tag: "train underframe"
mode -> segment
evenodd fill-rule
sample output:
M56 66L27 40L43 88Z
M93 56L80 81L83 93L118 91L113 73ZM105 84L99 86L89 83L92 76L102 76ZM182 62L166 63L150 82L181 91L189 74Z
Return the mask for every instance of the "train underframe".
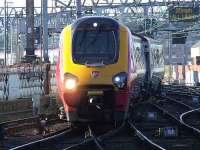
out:
M66 114L67 120L71 122L121 122L127 118L128 103L129 103L128 89L119 90L115 90L112 86L94 86L90 87L84 87L77 89L79 90L71 91L67 91L63 93L63 95L62 102L63 100L64 107Z

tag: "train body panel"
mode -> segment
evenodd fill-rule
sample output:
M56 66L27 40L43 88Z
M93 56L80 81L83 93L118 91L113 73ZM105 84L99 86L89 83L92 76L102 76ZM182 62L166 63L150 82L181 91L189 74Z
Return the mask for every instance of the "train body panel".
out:
M82 42L77 43L77 41L88 42L83 39L75 38L77 34L79 38L82 36L87 39L87 35L83 35L80 34L88 34L89 35L88 31L84 31L85 28L79 28L81 25L80 21L78 25L71 25L66 27L61 34L60 49L60 57L59 62L57 66L57 81L62 101L64 104L65 111L67 112L68 120L74 120L78 119L77 114L80 116L84 116L84 112L87 115L89 110L88 106L91 101L95 101L96 98L104 104L95 104L98 109L102 109L100 105L104 105L103 111L111 112L112 118L116 118L121 114L123 120L124 114L128 109L128 86L122 89L118 89L113 83L114 77L119 74L124 76L128 75L129 62L128 61L129 50L128 43L128 33L125 26L118 25L119 27L117 30L119 37L115 37L115 41L119 43L117 52L118 54L117 61L109 64L101 64L95 62L91 63L78 61L78 63L74 60L76 53L73 51L77 51L77 56L78 56L82 46L73 48L73 44L78 45ZM66 90L65 85L65 81L66 75L72 76L76 76L77 80L77 84L75 89L70 90ZM84 49L83 49L84 52L85 53L81 54L84 58L83 54L88 52ZM98 38L96 34L92 39ZM88 36L88 40L93 43ZM78 52L75 48L79 48ZM79 31L80 29L80 33L79 33L75 33ZM121 40L116 40L118 38ZM101 44L106 44L106 42ZM105 100L100 100L102 98ZM113 20L109 20L112 22ZM84 44L81 45L86 46ZM83 58L79 58L80 60ZM72 40L76 39L75 41ZM90 112L93 113L93 111ZM97 33L98 34L102 33Z
M164 76L164 62L163 47L160 42L149 38L146 38L148 42L149 51L149 55L150 71L150 77L152 92L157 93L159 93L160 89L160 85L162 80Z
M112 85L112 76L113 76L120 72L128 72L128 58L127 60L128 54L128 44L127 46L128 37L127 33L124 27L121 27L120 30L120 41L119 56L118 60L115 64L111 64L97 67L95 66L89 66L85 65L75 64L72 59L72 48L71 44L72 32L71 26L67 26L64 30L62 34L64 34L60 37L64 39L61 47L63 47L63 51L60 52L60 64L61 76L62 82L64 79L64 74L66 73L70 73L76 75L78 74L80 79L78 83L78 86L85 85L85 84L92 85L100 84L105 85ZM94 70L95 71L99 72L99 76L95 78L92 77L91 74ZM103 78L100 77L103 76ZM66 64L68 65L63 65Z
M125 26L110 18L106 17L85 17L76 21L75 23L64 28L60 37L60 47L59 58L57 64L56 72L57 84L62 102L63 103L68 121L95 120L99 120L120 121L125 120L128 116L128 111L130 100L138 97L142 95L142 90L145 90L145 85L151 77L147 78L148 68L148 64L152 62L146 60L147 55L146 55L144 43L148 41L146 38L131 34L130 30Z
M132 81L131 86L131 91L133 99L135 99L141 96L142 93L141 92L144 87L145 76L146 72L146 67L144 53L143 42L144 42L142 38L138 36L134 35L130 35L131 39L131 44L132 42L130 49L130 53L132 56L130 63L133 67L132 73L129 74L134 77L130 80Z

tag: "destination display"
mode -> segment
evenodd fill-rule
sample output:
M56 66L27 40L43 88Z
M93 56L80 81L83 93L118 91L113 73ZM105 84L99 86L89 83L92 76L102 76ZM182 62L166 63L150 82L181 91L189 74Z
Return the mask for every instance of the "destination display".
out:
M196 21L198 19L199 11L199 6L197 7L171 7L169 10L169 21L174 22L189 21Z

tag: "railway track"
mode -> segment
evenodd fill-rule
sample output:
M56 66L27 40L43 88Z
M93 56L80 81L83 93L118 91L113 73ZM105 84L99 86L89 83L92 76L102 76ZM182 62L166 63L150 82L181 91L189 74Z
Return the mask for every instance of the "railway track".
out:
M199 123L198 119L199 121L200 116L198 112L200 107L197 110L196 107L192 107L191 105L186 104L180 100L170 99L168 98L160 101L159 99L158 103L155 104L155 106L165 113L167 114L179 122L186 127L191 129L191 132L193 132L199 136L200 138L200 133L198 129L197 129L192 125L189 124L197 124ZM184 117L185 119L187 116L187 120L189 120L192 122L187 121L187 122L184 121ZM193 118L191 114L195 114L193 116Z
M155 104L145 102L135 105L133 110L131 112L130 120L129 120L121 126L117 128L108 130L103 132L99 132L94 126L88 126L87 128L75 129L67 129L62 132L56 132L55 135L47 137L42 139L31 141L30 142L20 146L15 146L10 149L15 150L20 150L29 149L34 150L38 149L58 150L62 149L67 150L85 149L112 150L112 149L119 150L125 149L128 150L130 149L143 150L199 150L200 145L200 141L199 137L200 133L196 134L199 130L200 126L198 123L200 123L199 116L199 110L195 111L193 107L184 103L185 102L169 99L164 99L160 98ZM194 122L195 119L198 122Z
M136 144L136 138L133 133L133 131L131 135L128 131L126 127L126 125L125 123L120 126L120 127L110 130L105 133L99 135L95 133L95 129L89 128L90 135L89 138L81 142L66 148L63 150L74 150L83 149L81 150L88 149L96 149L100 150L109 149L107 150L113 149L117 150L118 149L120 150L125 149L129 150L130 149L139 149L139 146L137 142ZM141 147L140 149L143 150Z
M74 149L72 150L81 149L99 149L101 150L106 149L110 149L112 146L112 149L117 149L113 147L115 147L118 142L118 149L124 149L124 147L119 148L119 142L121 142L121 144L126 144L128 143L132 145L130 148L136 147L134 141L135 137L130 135L128 136L133 138L128 141L127 140L127 136L125 135L126 139L121 140L123 139L121 137L122 133L125 134L124 131L125 131L124 125L123 125L118 128L114 129L115 130L112 129L103 133L97 133L100 132L95 129L93 131L93 127L88 127L87 129L83 130L70 130L61 134L55 136L41 140L29 143L12 149L13 150L23 150L28 149L35 150L39 148L42 149L59 150L63 149L65 150L69 150ZM138 145L137 150L139 147ZM128 134L128 132L125 133Z
M181 101L186 104L194 108L196 108L200 107L200 98L199 87L195 87L179 86L173 86L166 88L168 87L163 86L163 93L162 91L163 96L168 96L168 98L176 99L177 101Z
M145 136L136 129L132 122L128 122L123 124L119 127L114 129L111 129L102 133L97 130L96 127L91 127L90 125L87 129L83 130L75 130L69 129L66 133L66 131L60 134L47 138L33 142L31 142L21 146L13 148L12 150L23 150L28 149L35 150L39 148L40 149L47 150L62 150L60 149L67 150L87 149L109 150L113 149L118 150L131 150L133 149L140 150L155 149L155 143L154 145ZM144 139L146 139L145 143Z
M16 133L17 132L21 131L25 129L38 128L42 122L43 120L47 122L45 123L49 125L48 126L53 124L63 122L63 120L61 120L55 115L44 115L46 116L42 118L39 116L37 116L26 118L10 121L5 122L1 123L0 122L0 127L3 128L3 129L6 133L7 134L11 135Z
M90 133L90 137L86 139L81 142L65 148L64 150L86 150L90 149L95 150L125 150L123 149L130 150L134 150L132 149L139 150L148 150L152 149L152 150L156 148L155 144L149 140L141 133L139 135L138 131L139 132L135 127L130 121L129 121L119 126L121 127L116 128L105 133L100 135L96 135L92 129L89 129ZM140 139L142 138L147 140L144 142L145 141ZM146 145L143 144L145 143Z
M173 99L167 98L165 98L161 97L163 98L159 98L156 100L156 104L155 102L154 105L165 113L166 113L172 117L177 120L180 120L180 115L188 111L193 109L193 107L184 103L184 102Z
M176 95L172 93L172 94L168 95L171 96L167 98L169 102L170 101L174 101L174 105L175 103L180 106L178 107L183 107L180 109L176 108L176 113L177 113L181 114L176 116L179 117L176 119L180 120L181 123L191 129L199 136L200 136L200 104L200 100L198 95L184 94L186 95L179 95L179 93ZM171 110L175 110L173 109L177 107L176 105L176 107L172 107ZM174 114L172 113L171 115L173 116ZM168 111L169 112L170 108ZM165 109L166 111L166 108Z
M196 108L200 107L200 99L198 95L183 95L175 94L177 95L173 94L170 94L169 97L169 99L175 99L175 100L183 102L183 103L188 105L192 107L192 108Z
M132 123L139 133L140 133L146 137L144 139L141 135L141 139L150 145L150 149L173 150L198 150L200 145L200 141L197 135L193 133L193 130L184 125L177 119L179 114L182 114L180 113L174 113L173 117L171 114L175 111L170 111L168 112L153 104L149 103L143 103L145 104L140 104L135 107L134 108L132 113L131 120ZM169 110L172 107L168 107ZM181 108L181 112L183 111Z
M124 149L129 150L133 149L140 150L178 150L198 150L200 145L200 140L185 126L172 117L164 113L154 105L150 103L143 103L145 104L140 104L133 110L131 118L127 123L120 127L102 134L96 134L92 128L88 128L88 134L87 138L83 137L83 133L79 133L78 135L74 137L71 134L66 136L55 139L46 143L41 141L33 147L27 147L23 149L38 149L38 145L42 149L62 149L66 150L89 149L107 150L114 149L120 150ZM50 144L53 143L53 145Z
M89 126L88 125L88 130L86 131L87 135L85 139L84 138L81 142L71 145L72 146L67 146L67 147L63 149L65 150L70 150L74 149L72 150L80 149L84 150L85 149L95 149L93 150L97 149L102 150L104 149L100 142L98 137L94 134L92 128Z
M0 127L4 129L5 131L6 132L10 132L8 133L14 132L20 128L30 128L36 126L37 123L39 119L39 117L37 116L33 117L30 117L16 120L4 122L0 123Z
M129 143L133 144L133 141L137 141L139 137L142 143L139 148L137 146L135 149L156 150L154 149L164 150L168 150L166 149L173 150L198 150L200 145L199 135L193 132L194 130L189 126L180 121L180 116L184 113L194 109L193 107L181 101L177 101L172 99L170 100L163 100L159 102L155 105L151 104L144 105L141 110L137 110L135 115L132 116L138 116L135 118L133 117L132 120L128 121L128 130L132 129L135 133L134 134L135 138ZM120 145L119 142L120 141L109 144L109 141L113 141L110 137L108 141L103 140L99 138L92 138L88 140L79 144L74 147L66 148L66 150L71 149L88 149L92 147L92 149L101 149L99 150L106 149L115 149L121 147L121 145L127 145L120 149L134 149L133 147L139 143L134 143L134 146L128 146L127 141ZM113 148L113 145L117 147ZM165 109L161 108L164 106ZM116 139L116 134L115 137Z
M81 137L81 134L79 133L83 133L81 131L76 129L73 129L69 128L71 129L66 129L63 131L52 136L47 137L42 139L30 142L26 144L15 147L9 150L28 150L26 149L36 150L40 149L44 150L46 149L51 150L62 149L66 147L67 144L69 146L75 143L79 142L85 137Z
M62 120L58 119L59 118L54 115L47 115L46 118L48 118L45 123L39 116L27 118L11 121L5 122L0 124L0 141L1 139L0 145L0 149L5 150L15 147L19 145L22 145L29 142L53 135L55 132L59 132L63 130L63 129L67 127L67 123Z
M200 134L200 108L196 108L198 109L194 109L190 111L183 113L180 117L180 121L185 125L192 129Z

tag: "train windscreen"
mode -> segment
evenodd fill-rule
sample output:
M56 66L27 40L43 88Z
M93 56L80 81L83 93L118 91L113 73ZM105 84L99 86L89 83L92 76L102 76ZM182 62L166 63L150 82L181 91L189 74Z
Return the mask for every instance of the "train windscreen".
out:
M111 29L101 27L97 28L78 28L74 34L73 37L72 46L73 44L72 54L74 63L87 65L100 64L102 65L107 64L113 64L117 62L119 53L119 45L118 47L119 42L118 39L119 39L117 31L111 28Z

